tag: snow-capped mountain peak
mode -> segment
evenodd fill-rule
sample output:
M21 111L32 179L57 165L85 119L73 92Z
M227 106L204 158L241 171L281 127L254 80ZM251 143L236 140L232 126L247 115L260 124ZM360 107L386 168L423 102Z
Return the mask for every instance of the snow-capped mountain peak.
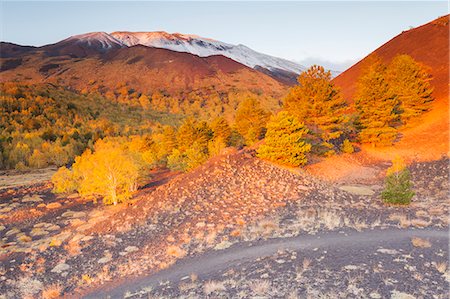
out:
M266 68L272 71L277 70L281 70L298 74L303 71L305 67L297 63L257 52L241 44L237 45L230 44L208 38L201 37L194 35L176 33L172 34L162 31L155 32L112 32L111 36L128 46L141 45L167 49L180 52L185 52L204 57L215 55L223 55L250 67L254 68L257 66Z
M89 33L77 35L69 37L62 42L70 42L74 41L78 43L85 43L89 46L98 45L103 49L109 49L115 47L124 47L123 42L115 38L111 35L105 32L93 32Z
M138 32L118 31L109 34L104 32L95 32L72 36L62 42L83 43L89 47L102 51L107 51L112 48L133 47L131 46L141 45L149 47L161 48L179 52L184 52L196 55L202 57L206 57L216 55L222 55L249 67L262 71L274 77L291 84L295 84L297 75L307 68L295 62L265 54L256 51L242 44L235 45L208 38L190 34L174 33L168 33L164 31L144 32Z

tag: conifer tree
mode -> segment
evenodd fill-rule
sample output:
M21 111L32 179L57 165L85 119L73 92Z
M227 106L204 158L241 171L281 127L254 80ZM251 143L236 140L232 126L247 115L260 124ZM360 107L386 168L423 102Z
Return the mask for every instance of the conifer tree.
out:
M357 84L356 101L356 107L359 117L358 121L361 128L360 135L361 142L370 143L374 145L391 145L397 135L397 131L394 127L395 123L398 119L397 111L398 107L398 101L396 96L386 80L386 67L379 58L373 57L372 62L365 70L363 74L359 79Z
M351 142L347 139L346 138L343 142L342 147L341 149L343 153L348 153L350 154L354 152L355 150Z
M203 146L207 146L208 142L212 137L213 133L211 129L207 123L203 121L197 121L192 118L188 118L179 128L177 134L177 139L178 149L183 152L190 148L195 142Z
M325 141L329 141L340 137L343 132L343 126L347 120L344 111L347 105L339 90L331 81L331 75L330 71L325 71L323 67L315 65L304 72L298 77L298 81L299 85L292 88L285 100L285 109L305 123L312 132L318 134Z
M397 95L400 107L401 119L404 124L428 110L433 99L432 94L433 89L430 84L431 77L424 66L417 62L410 55L397 55L388 66L387 75L388 82L394 94Z
M245 139L248 146L263 138L265 133L266 128L265 127L270 116L270 114L262 108L259 102L255 98L251 97L246 99L240 104L236 113L236 118L235 123L236 129Z
M229 144L232 132L232 131L227 121L222 117L216 117L211 123L211 128L213 132L214 138L214 139L218 139L219 138L227 145Z
M267 126L267 131L265 139L265 144L260 147L257 152L258 157L282 164L292 166L298 166L306 164L307 160L305 154L311 150L311 144L307 143L304 138L308 131L304 124L299 121L296 117L291 115L287 111L282 111L271 118Z
M48 165L47 160L45 156L40 150L36 149L34 149L32 154L29 158L29 163L30 167L37 168L42 168Z
M167 167L170 169L180 171L185 171L187 170L186 155L179 150L178 149L174 149L171 154L167 157Z
M151 106L151 103L149 98L144 94L143 94L138 98L140 99L138 99L141 106L144 110L149 110Z
M193 169L207 161L209 157L208 147L207 144L203 144L198 142L194 142L190 148L186 150L185 155L186 153L186 170L190 170Z

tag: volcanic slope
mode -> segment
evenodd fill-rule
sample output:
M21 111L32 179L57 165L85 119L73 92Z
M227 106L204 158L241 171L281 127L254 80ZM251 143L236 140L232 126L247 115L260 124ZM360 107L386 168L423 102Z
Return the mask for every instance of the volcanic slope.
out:
M356 89L356 83L362 69L371 55L376 55L383 59L384 63L389 63L396 55L403 54L409 55L430 68L433 79L431 82L434 87L434 95L438 100L442 100L448 97L449 73L449 14L419 27L404 31L381 46L366 57L336 77L333 81L336 85L340 86L344 96L348 99L353 99Z
M205 57L200 57L192 54L138 45L131 47L122 47L112 40L101 38L97 35L85 42L68 39L56 44L31 49L19 46L2 43L2 49L8 50L4 56L14 56L7 58L1 58L1 81L18 81L28 83L35 83L48 82L74 88L78 90L95 87L101 90L110 90L124 84L129 88L140 92L149 93L157 91L165 91L171 93L187 92L200 89L213 89L217 91L242 90L262 92L271 95L282 95L286 90L286 86L275 79L226 57L220 55Z
M2 243L1 254L7 280L0 288L0 292L10 297L31 295L35 297L40 290L25 288L26 282L32 282L44 288L60 283L64 294L89 293L99 288L106 292L122 283L126 285L130 277L141 277L169 267L179 259L188 256L196 256L206 251L226 249L233 244L248 241L252 242L266 238L294 237L300 234L347 229L360 231L369 228L396 227L400 224L415 227L431 226L438 229L444 227L449 205L444 192L437 192L448 188L447 159L433 164L423 164L412 171L417 190L415 204L408 208L384 208L379 198L379 187L375 185L367 186L370 190L363 195L350 193L298 170L281 168L256 158L251 151L235 151L231 150L189 173L179 175L159 187L142 189L129 204L110 208L90 203L83 205L83 201L73 194L68 198L49 195L49 186L34 192L25 188L19 195L9 191L1 194L1 204L13 201L14 205L0 219ZM428 184L431 176L434 184Z
M401 54L407 54L411 56L417 61L427 66L432 76L431 84L434 88L433 95L435 99L430 110L408 126L400 130L400 138L393 146L385 147L373 147L369 145L363 145L358 153L351 155L341 155L322 160L307 167L310 172L327 180L338 181L346 180L347 182L356 183L371 180L378 175L384 175L371 166L393 159L397 154L404 158L408 163L412 161L430 161L439 159L443 156L448 156L449 152L448 138L449 134L449 49L449 15L439 18L422 26L406 31L395 37L374 51L362 60L332 80L342 91L347 100L352 104L356 88L357 81L362 69L368 63L370 55L376 55L383 59L385 63L389 63L394 56Z

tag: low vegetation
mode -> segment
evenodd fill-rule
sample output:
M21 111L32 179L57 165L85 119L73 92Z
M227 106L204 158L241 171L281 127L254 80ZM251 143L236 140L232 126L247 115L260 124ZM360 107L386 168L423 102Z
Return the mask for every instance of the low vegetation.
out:
M145 110L140 107L111 101L98 94L83 95L68 89L47 84L37 85L28 85L11 82L0 84L0 148L0 169L13 169L42 168L52 165L59 167L73 162L75 157L83 153L86 148L92 148L93 144L99 139L110 136L126 136L149 133L162 124L178 124L180 117L175 115L149 110Z
M382 198L385 203L393 204L406 205L410 204L412 198L415 194L412 190L411 175L404 162L400 157L396 157L393 161L393 165L388 169L385 181L385 185L384 189L382 193Z

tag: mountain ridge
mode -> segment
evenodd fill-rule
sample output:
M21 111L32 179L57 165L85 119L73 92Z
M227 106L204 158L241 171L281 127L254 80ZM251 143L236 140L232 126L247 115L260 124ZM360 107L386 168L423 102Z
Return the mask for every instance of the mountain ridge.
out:
M222 55L216 55L205 57L201 57L188 53L140 45L129 47L122 47L114 43L109 43L70 38L58 43L37 48L23 49L18 46L1 43L2 49L5 44L8 51L0 61L2 66L0 81L22 81L30 83L52 82L59 83L76 89L81 90L94 84L110 90L123 83L127 83L130 88L144 92L154 92L158 90L165 90L176 93L185 90L207 89L213 87L219 91L235 89L242 90L259 89L265 92L281 94L285 92L286 85L269 76Z
M92 32L71 36L58 42L37 47L30 47L26 51L22 48L19 52L17 49L21 45L14 45L10 43L1 42L1 58L10 58L24 52L44 50L49 56L68 55L75 57L84 57L99 53L103 53L113 49L117 49L139 45L156 48L160 48L180 52L188 53L202 57L207 57L215 55L223 55L251 68L259 70L268 75L285 84L294 85L299 74L307 68L295 62L261 53L253 50L242 44L234 45L209 38L202 37L193 34L169 33L162 31L141 32L119 31L110 33L102 32Z

